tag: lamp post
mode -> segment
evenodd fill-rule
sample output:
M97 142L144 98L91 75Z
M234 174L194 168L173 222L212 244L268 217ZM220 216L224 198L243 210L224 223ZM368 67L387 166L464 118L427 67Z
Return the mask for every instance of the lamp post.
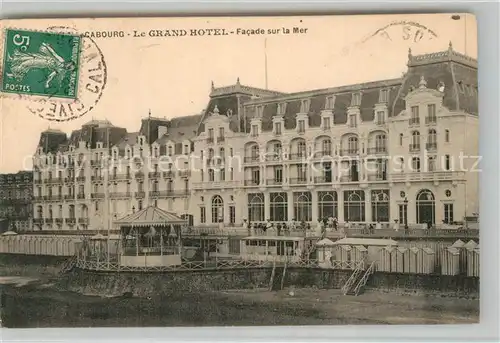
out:
M405 196L404 203L404 228L406 236L408 233L408 221L407 217L408 213L407 209L408 207L408 200Z

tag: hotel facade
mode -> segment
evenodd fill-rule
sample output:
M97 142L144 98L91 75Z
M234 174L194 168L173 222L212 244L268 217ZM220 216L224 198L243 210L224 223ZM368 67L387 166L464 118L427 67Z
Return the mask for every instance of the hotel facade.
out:
M454 51L451 46L445 51L423 55L408 54L408 70L401 78L295 93L285 93L246 86L239 82L226 87L212 87L207 108L201 115L163 119L149 115L142 120L139 132L130 133L105 121L91 121L68 136L61 131L49 130L43 132L34 157L33 206L33 229L45 231L62 231L112 229L112 221L144 207L153 205L185 217L192 226L204 227L241 225L243 218L257 223L269 220L276 222L300 221L313 222L326 217L337 217L340 222L398 222L407 224L455 222L479 214L478 193L479 175L476 164L478 160L478 123L477 61Z

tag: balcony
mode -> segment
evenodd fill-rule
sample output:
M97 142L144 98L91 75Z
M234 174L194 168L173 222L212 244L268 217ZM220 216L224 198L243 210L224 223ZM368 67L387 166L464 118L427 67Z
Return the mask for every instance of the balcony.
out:
M103 181L104 179L104 177L102 176L91 176L91 181Z
M377 181L387 181L387 175L381 174L368 174L367 177L368 181L374 182Z
M242 182L240 181L205 181L203 182L199 182L193 183L192 187L197 190L210 189L226 189L237 188L242 186Z
M207 143L208 144L212 144L214 142L214 138L213 137L209 137L206 139Z
M54 220L52 219L54 218L46 218L45 220L45 224L52 224Z
M298 185L307 184L307 178L303 177L305 178L290 178L289 180L289 184L292 185Z
M42 201L44 200L44 196L34 196L33 199L33 201L37 202Z
M387 150L385 146L380 146L378 147L371 147L367 149L367 153L370 155L384 154L387 153Z
M429 151L433 151L437 150L437 142L432 142L430 143L426 143L426 150Z
M270 186L281 186L283 183L283 179L279 178L274 178L272 179L268 179L266 180L266 184Z
M305 152L301 152L303 153L295 153L289 154L289 159L290 161L305 160L307 159L307 156Z
M179 171L179 176L182 178L187 178L191 176L191 172L190 170L187 170L183 171Z
M390 178L392 182L407 182L430 181L444 181L465 180L465 172L451 171L437 171L435 172L418 172L402 173L398 173L392 174Z
M167 190L165 191L152 191L150 194L151 197L185 197L191 194L189 190Z
M163 172L163 177L166 178L174 178L175 176L175 172L173 171L167 171Z
M160 172L154 171L156 172L149 172L148 175L149 178L159 178L161 176L161 172Z
M220 143L225 141L225 137L217 137L217 143Z
M273 135L277 137L280 137L282 135L282 131L281 130L279 131L274 131Z
M75 195L71 194L67 194L69 195L65 195L64 198L66 200L73 200L75 197Z
M64 182L69 183L73 183L75 182L74 177L75 176L70 176L72 177L66 177L64 180Z
M85 164L84 160L78 160L77 162L76 160L76 165L80 167L84 165Z
M138 198L144 198L145 196L145 192L143 191L137 191L139 192L135 192L135 197Z
M360 182L359 180L359 176L357 175L343 175L342 177L341 175L339 179L341 183L349 183Z
M259 180L244 180L244 185L247 186L252 187L252 186L254 187L259 186L260 183Z
M61 178L50 178L52 179L48 179L47 182L48 183L53 184L60 183L64 180Z
M328 183L332 183L333 179L330 175L330 177L322 176L318 176L314 177L314 183L317 184Z
M110 198L131 198L132 196L133 195L129 192L111 192L110 194Z
M278 161L282 161L283 159L282 153L280 150L279 152L275 151L271 151L266 153L265 159L267 162Z
M78 218L78 222L79 224L88 225L89 223L89 218Z
M138 179L143 179L144 177L144 173L140 171L135 173L135 178Z
M55 218L55 223L58 224L62 224L64 220L62 219L64 218Z
M66 224L70 225L74 225L76 222L76 218L72 217L67 218L65 220Z
M33 224L38 225L42 225L44 222L44 218L34 218L33 220Z
M331 150L326 150L322 151L319 151L315 152L314 156L317 158L326 157L332 157L333 155L333 151Z
M412 126L419 125L420 123L420 118L418 117L414 118L410 118L409 121L409 125Z
M425 118L425 121L426 125L433 125L437 123L437 117L435 116L429 116Z
M84 193L81 193L77 194L77 199L85 199L85 194Z
M260 161L260 157L258 156L247 156L249 157L244 157L244 163L255 163Z
M126 180L131 178L130 174L113 174L108 178L111 180Z
M102 165L102 160L91 160L91 166L93 167L97 167Z
M32 181L35 183L33 184L41 184L42 182L42 180L40 179L36 179Z
M341 149L340 155L343 156L354 156L359 155L359 149L357 148L349 148L345 149Z
M105 196L105 194L103 193L91 193L91 198L94 199L103 199Z
M77 182L84 182L86 178L84 177L86 176L79 176L76 178Z
M420 144L410 144L409 147L409 151L412 152L419 152L420 150Z
M385 120L375 120L375 125L380 126L384 126L386 124Z

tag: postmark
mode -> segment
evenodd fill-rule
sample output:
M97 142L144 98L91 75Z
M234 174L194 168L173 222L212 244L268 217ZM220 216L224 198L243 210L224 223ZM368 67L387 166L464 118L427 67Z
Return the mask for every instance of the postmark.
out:
M363 40L362 43L364 43L371 39L379 37L387 41L392 41L397 39L401 39L410 43L418 43L421 41L429 41L437 38L437 34L432 30L425 26L417 22L409 21L396 21L388 24L383 27L378 29Z
M31 95L49 96L55 98L65 98L76 99L78 92L78 79L81 36L73 34L31 31L27 30L7 29L5 33L3 71L1 86L3 92Z
M34 68L24 75L19 84L18 88L26 88L7 91L2 89L4 95L12 95L16 101L25 102L28 111L46 120L60 122L69 121L81 117L94 109L100 100L106 87L107 75L107 66L102 52L94 40L81 34L74 29L66 27L50 27L43 31L36 31L9 29L5 31L5 39L8 39L10 30L15 34L26 32L34 32L45 34L40 36L38 46L42 46L41 38L54 37L50 45L52 49L61 59L57 58L48 50L49 54L56 59L57 63L53 61L50 67L54 65L61 66L61 60L66 61L68 51L71 47L71 57L77 58L76 64L71 58L63 72L49 68ZM4 61L2 84L7 83L9 79L5 78L12 68L9 61ZM36 83L37 89L44 89L40 92L34 92L31 83ZM6 44L4 56L10 51ZM37 52L35 44L30 53ZM43 56L48 48L43 47ZM66 37L72 37L73 41L69 41ZM35 63L31 59L29 65ZM30 91L25 90L30 85ZM34 41L30 37L30 42Z

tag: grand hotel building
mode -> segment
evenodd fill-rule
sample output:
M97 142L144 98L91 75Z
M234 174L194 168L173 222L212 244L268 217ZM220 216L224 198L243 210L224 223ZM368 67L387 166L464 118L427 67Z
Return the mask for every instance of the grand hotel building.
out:
M400 78L289 94L246 86L237 81L234 85L216 88L213 83L206 111L199 115L164 119L148 116L142 120L140 131L131 133L106 121L92 121L70 135L54 130L43 131L34 159L34 229L39 230L81 230L110 228L112 220L152 204L186 217L194 226L239 225L244 218L254 222L267 220L283 222L293 220L315 222L320 218L335 216L342 222L380 222L437 223L459 221L478 212L478 173L473 171L478 153L478 116L477 61L454 51L451 46L446 51L416 56L408 52L408 71Z

